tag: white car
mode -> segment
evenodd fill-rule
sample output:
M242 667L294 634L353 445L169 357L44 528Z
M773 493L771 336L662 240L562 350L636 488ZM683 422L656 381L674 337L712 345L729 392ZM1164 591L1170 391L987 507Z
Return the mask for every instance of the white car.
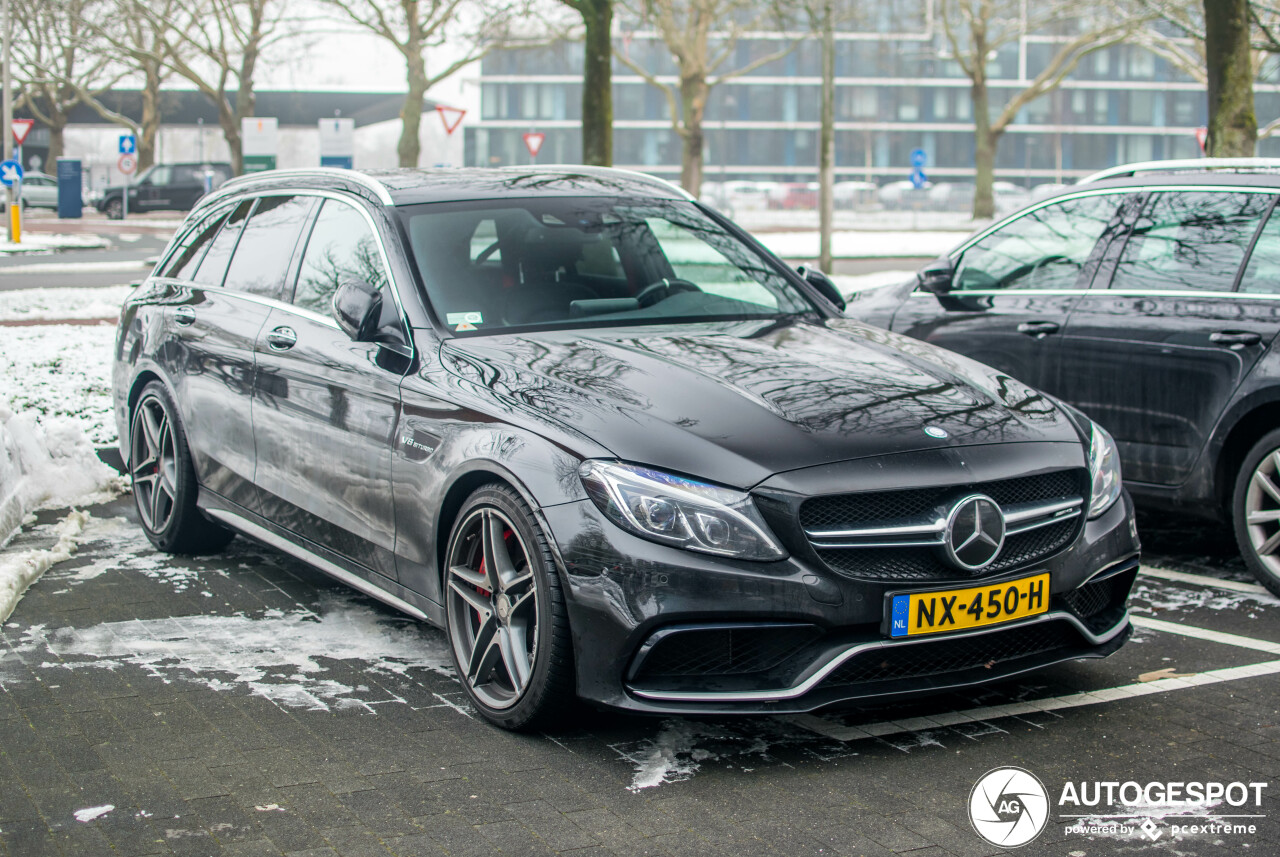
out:
M58 206L58 188L56 178L46 174L34 172L28 172L23 176L22 185L21 207L26 208L45 208L56 210Z

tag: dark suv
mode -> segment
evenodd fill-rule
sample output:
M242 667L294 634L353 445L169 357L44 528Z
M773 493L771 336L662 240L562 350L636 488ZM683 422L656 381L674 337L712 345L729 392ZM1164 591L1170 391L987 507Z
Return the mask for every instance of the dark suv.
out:
M121 315L113 377L115 414L143 528L162 551L216 550L238 532L289 553L395 608L446 628L459 680L482 715L508 728L543 724L574 697L643 713L800 712L851 699L890 698L1002 678L1063 660L1110 655L1130 633L1125 601L1138 567L1138 542L1111 439L1085 417L999 372L929 345L840 317L840 296L824 276L791 270L736 227L664 181L610 169L386 171L282 171L234 180L201 202Z
M192 162L154 165L129 184L128 212L133 213L161 210L189 211L207 192L218 188L233 175L230 163ZM95 207L112 219L120 219L125 213L123 196L125 185L109 186L95 202Z
M1118 443L1126 485L1140 505L1231 521L1244 557L1261 582L1280 595L1280 356L1272 346L1280 327L1280 212L1273 211L1280 196L1280 162L1192 161L1119 167L1027 208L977 234L920 273L916 281L864 294L847 309L850 315L970 356L1073 404L1111 431Z

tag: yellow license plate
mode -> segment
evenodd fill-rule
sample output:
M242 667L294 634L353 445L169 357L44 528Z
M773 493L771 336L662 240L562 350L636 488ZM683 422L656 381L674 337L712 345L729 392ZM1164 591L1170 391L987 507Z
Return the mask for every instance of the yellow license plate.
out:
M950 590L890 595L888 608L890 612L889 630L893 638L963 630L996 624L1043 613L1048 609L1049 573L1036 575L991 585Z

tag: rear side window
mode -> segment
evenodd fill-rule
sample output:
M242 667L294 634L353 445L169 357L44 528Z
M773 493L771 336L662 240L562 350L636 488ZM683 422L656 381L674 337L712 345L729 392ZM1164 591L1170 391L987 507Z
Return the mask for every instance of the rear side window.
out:
M984 237L964 252L954 278L956 290L1067 290L1089 288L1084 275L1085 264L1123 198L1121 194L1105 194L1067 200L1045 206L1022 216Z
M299 237L315 202L313 197L267 196L260 198L243 231L226 274L224 287L279 300L283 295L287 276Z
M205 252L228 214L228 209L224 208L207 216L184 236L171 256L162 276L177 279L190 279L198 267Z
M1156 192L1136 222L1113 275L1111 288L1116 290L1231 291L1250 244L1271 201L1270 196L1261 194L1205 191Z
M350 205L331 199L324 201L304 253L293 302L297 306L326 316L330 315L330 302L339 285L352 280L363 280L379 288L387 285L387 277L373 231L362 214Z
M246 200L237 205L217 233L200 263L193 279L196 283L206 286L221 286L231 257L252 204L254 200Z

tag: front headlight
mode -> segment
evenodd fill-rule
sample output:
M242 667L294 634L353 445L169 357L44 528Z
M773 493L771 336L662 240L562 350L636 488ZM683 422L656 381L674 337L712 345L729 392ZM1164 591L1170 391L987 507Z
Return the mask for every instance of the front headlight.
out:
M786 558L787 554L775 541L748 494L741 491L720 487L634 465L587 459L580 467L580 475L588 494L605 515L622 528L647 539L695 551L747 560L770 561Z
M1097 424L1092 422L1089 458L1089 466L1092 479L1092 487L1088 518L1093 519L1103 514L1119 497L1122 486L1121 473L1117 447L1114 440L1107 431Z

